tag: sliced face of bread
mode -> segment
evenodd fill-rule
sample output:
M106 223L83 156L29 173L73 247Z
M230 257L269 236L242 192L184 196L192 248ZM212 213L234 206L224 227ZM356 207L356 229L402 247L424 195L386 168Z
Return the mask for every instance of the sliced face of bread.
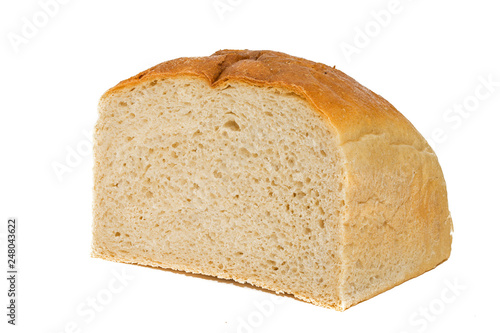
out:
M114 261L147 265L209 275L251 284L281 293L287 293L317 305L343 310L426 271L448 258L451 241L451 227L443 178L435 155L413 126L384 100L338 71L323 65L269 51L223 51L207 58L183 58L162 64L121 83L102 96L95 136L93 256Z

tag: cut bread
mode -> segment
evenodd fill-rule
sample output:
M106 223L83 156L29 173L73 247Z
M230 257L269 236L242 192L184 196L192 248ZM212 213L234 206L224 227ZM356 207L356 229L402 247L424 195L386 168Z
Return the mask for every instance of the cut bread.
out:
M344 310L431 269L447 259L450 253L452 224L448 208L445 182L436 155L410 122L385 100L335 68L272 51L222 50L209 57L177 59L163 63L118 84L101 98L95 136L93 256L119 262L134 263L214 276L251 284L280 293L286 293L320 306Z

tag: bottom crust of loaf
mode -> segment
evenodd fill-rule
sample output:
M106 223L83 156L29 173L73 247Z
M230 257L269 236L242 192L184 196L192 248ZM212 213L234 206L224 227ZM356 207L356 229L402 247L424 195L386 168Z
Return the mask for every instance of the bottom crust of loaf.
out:
M346 305L341 303L337 304L326 303L321 300L315 299L301 294L300 291L288 290L279 290L270 286L264 281L256 279L249 279L239 276L229 274L215 270L211 271L201 270L194 267L190 267L186 265L179 265L163 263L147 259L137 260L133 260L122 257L118 257L100 253L93 252L92 257L119 263L130 264L134 264L147 267L165 269L177 273L182 273L195 274L218 279L232 281L243 285L248 284L254 287L261 288L266 291L270 291L283 296L290 296L295 298L315 305L340 311L344 311L353 306L363 302L414 278L419 276L433 269L448 260L448 257L429 269L420 272L416 272L410 277L400 281L396 281L390 286L380 290L375 291L371 296L352 304Z

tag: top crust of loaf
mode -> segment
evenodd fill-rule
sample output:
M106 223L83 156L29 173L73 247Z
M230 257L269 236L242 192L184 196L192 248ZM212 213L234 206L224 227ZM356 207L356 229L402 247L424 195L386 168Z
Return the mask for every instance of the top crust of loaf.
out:
M105 96L123 88L158 78L191 75L200 77L207 80L211 86L219 86L227 84L231 81L241 81L256 85L271 86L285 89L293 92L310 102L316 110L327 117L338 132L338 140L339 144L357 139L367 134L390 133L392 138L400 143L412 145L421 150L427 145L409 121L403 116L388 102L339 70L329 66L279 52L264 50L260 51L244 50L221 50L208 57L185 57L163 62L120 83L106 92ZM399 126L393 126L395 122Z
M343 310L435 267L450 257L452 224L449 211L445 181L436 156L429 145L412 124L387 101L342 72L332 67L275 51L221 50L208 57L180 58L162 63L121 82L103 95L102 100L106 100L125 88L130 88L155 79L194 76L206 80L211 87L223 87L233 82L240 82L258 86L279 88L305 99L325 120L331 127L340 148L344 178L343 205L340 224L342 235L342 270L338 292L342 301L336 308ZM382 276L375 268L385 266ZM374 276L381 282L371 282Z

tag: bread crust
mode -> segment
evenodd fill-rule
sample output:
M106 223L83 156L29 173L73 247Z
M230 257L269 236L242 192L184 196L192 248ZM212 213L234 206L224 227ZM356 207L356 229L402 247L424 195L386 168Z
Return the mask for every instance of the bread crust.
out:
M189 75L201 77L214 87L228 84L232 81L240 81L255 85L279 87L294 92L311 103L316 110L328 117L338 132L339 145L357 139L369 133L389 132L394 134L398 133L401 140L408 144L415 144L419 150L426 146L425 140L418 140L411 135L404 135L408 129L412 134L416 131L410 122L395 109L391 104L336 68L279 52L264 50L260 51L244 50L221 50L207 57L185 57L163 62L121 82L106 92L103 97L121 89L159 78ZM389 126L394 122L398 123L398 127Z
M264 87L280 88L295 94L308 101L313 108L323 115L326 122L331 126L342 155L344 175L343 197L344 203L341 213L342 251L341 257L343 263L341 283L337 290L343 303L337 305L325 304L320 305L342 310L380 293L433 268L447 259L450 255L452 236L452 223L449 211L445 181L435 153L413 125L388 102L336 68L274 51L221 50L208 57L180 58L162 63L121 82L103 95L104 99L123 89L139 85L147 81L169 77L194 76L204 79L213 87L222 87L236 81ZM379 262L402 267L401 271L390 277L389 281L365 290L349 290L349 279L357 272L353 264L366 259L366 248L360 244L369 244L371 257L377 257ZM182 267L173 269L190 270Z

